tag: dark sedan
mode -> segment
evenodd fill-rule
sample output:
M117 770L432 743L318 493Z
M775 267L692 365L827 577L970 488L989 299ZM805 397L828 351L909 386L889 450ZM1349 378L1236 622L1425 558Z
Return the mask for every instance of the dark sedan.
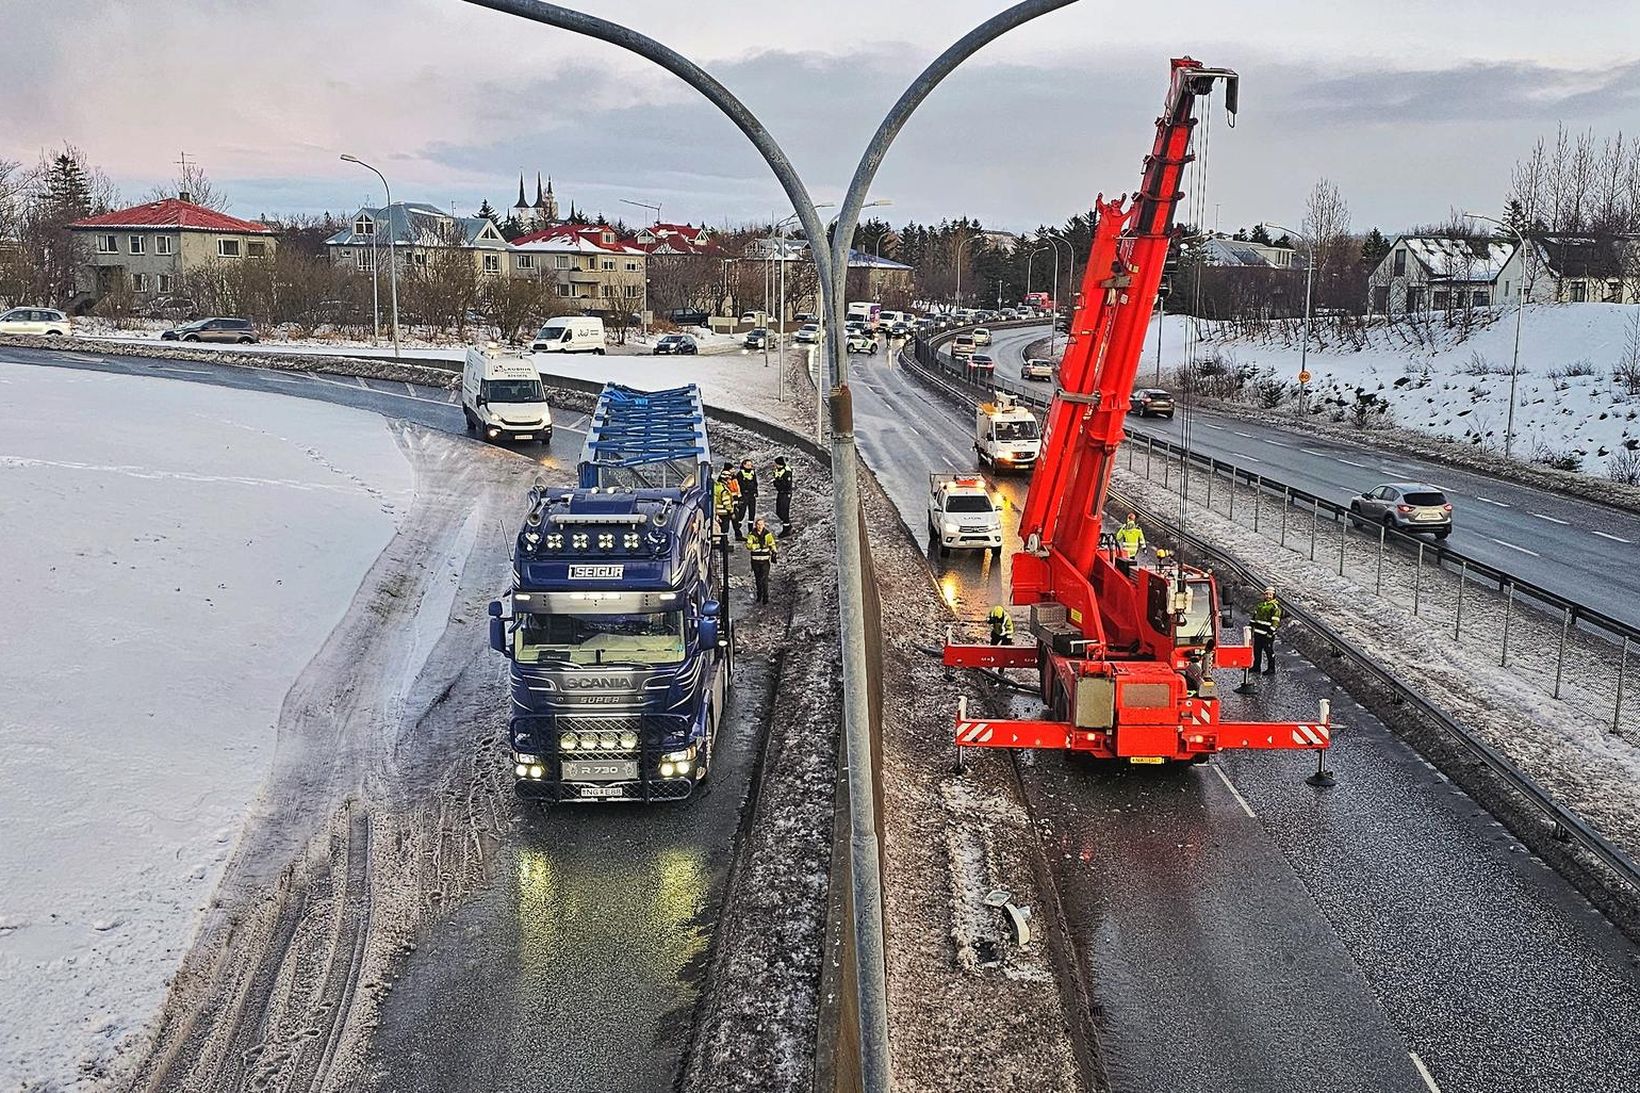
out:
M698 354L698 347L694 338L688 335L680 334L668 334L661 337L656 343L652 352L656 355Z

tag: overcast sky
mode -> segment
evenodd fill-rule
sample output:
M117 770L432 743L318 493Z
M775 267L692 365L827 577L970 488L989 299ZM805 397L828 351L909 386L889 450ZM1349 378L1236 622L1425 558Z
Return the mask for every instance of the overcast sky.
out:
M202 163L243 215L350 210L376 197L375 178L336 157L350 151L385 170L397 197L471 210L486 196L500 208L515 199L518 171L551 173L563 204L642 219L621 197L663 203L665 219L737 223L785 212L781 192L744 137L685 85L616 48L451 0L80 0L10 5L0 86L0 157L28 161L65 140L81 146L133 200L169 175L180 150ZM1579 0L1336 0L1307 2L1182 0L1164 6L1084 0L997 41L935 91L888 154L874 188L894 224L965 214L1005 229L1062 221L1101 193L1133 188L1166 85L1168 58L1184 53L1243 73L1241 121L1232 133L1215 121L1207 198L1225 229L1263 219L1296 224L1308 188L1323 175L1339 184L1359 230L1444 220L1450 207L1499 208L1512 162L1558 124L1640 133L1640 3ZM759 114L797 164L818 201L837 197L865 140L908 81L945 46L1002 6L1001 0L581 0L577 7L639 28L702 63Z

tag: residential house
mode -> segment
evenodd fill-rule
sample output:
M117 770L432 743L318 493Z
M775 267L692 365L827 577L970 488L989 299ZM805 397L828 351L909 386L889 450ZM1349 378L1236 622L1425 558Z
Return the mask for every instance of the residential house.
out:
M186 272L212 264L272 259L277 243L275 230L260 222L240 219L192 202L188 193L74 221L68 228L84 242L85 264L77 281L77 295L72 306L78 311L113 292L129 292L138 309L170 294L181 292Z
M1216 267L1268 268L1286 270L1295 268L1295 248L1270 245L1221 235L1213 235L1204 242L1202 250L1204 264ZM1296 268L1304 268L1301 262Z
M359 209L348 226L324 241L333 264L350 266L369 274L395 254L401 271L427 267L430 256L444 249L456 248L469 253L476 270L483 275L502 276L512 273L508 243L491 220L479 217L458 217L427 203L398 202L389 207Z
M646 252L622 240L615 229L607 225L560 224L514 239L510 249L514 277L537 277L553 286L557 296L579 310L596 312L635 311L646 308Z
M1515 291L1504 284L1503 272L1515 256L1518 244L1486 238L1427 236L1399 236L1368 278L1368 309L1375 314L1394 315L1488 306L1501 300Z
M913 267L869 252L851 248L848 261L850 299L882 300L908 297L913 287ZM757 238L747 246L744 260L753 261L812 263L807 242L800 238L785 239ZM794 302L794 310L819 312L818 302L812 295Z
M669 224L657 223L640 229L627 241L628 245L652 254L701 255L721 257L721 252L713 240L711 229L703 225L699 227L686 224Z
M1624 235L1588 236L1590 235L1531 235L1529 250L1513 256L1503 269L1498 302L1513 302L1522 293L1534 303L1569 303L1592 302L1640 303L1640 237Z

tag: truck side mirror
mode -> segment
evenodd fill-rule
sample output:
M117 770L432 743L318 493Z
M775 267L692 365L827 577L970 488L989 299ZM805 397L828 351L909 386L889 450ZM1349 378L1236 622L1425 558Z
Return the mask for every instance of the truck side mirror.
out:
M1229 626L1232 621L1232 606L1227 603L1220 606L1219 618L1221 626Z
M702 605L701 612L704 617L715 619L721 615L721 604L716 600L707 600Z
M507 648L505 629L505 620L502 616L502 603L498 600L492 600L488 606L489 624L489 641L491 649L498 652L507 653Z
M704 617L699 620L698 629L702 648L715 648L718 644L720 632L719 625L719 619L715 617Z

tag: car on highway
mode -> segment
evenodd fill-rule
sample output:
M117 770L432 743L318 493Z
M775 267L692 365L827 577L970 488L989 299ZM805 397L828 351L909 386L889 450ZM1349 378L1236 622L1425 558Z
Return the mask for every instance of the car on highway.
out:
M1027 380L1036 380L1051 381L1054 376L1054 363L1046 358L1026 358L1021 365L1021 378Z
M820 337L818 324L813 322L802 325L794 336L794 341L799 344L818 344Z
M954 360L960 360L972 355L975 349L975 341L971 334L964 333L956 335L951 344L951 354Z
M1352 499L1350 503L1351 522L1356 525L1380 524L1392 529L1416 533L1429 532L1441 540L1451 534L1453 506L1439 487L1425 483L1394 482L1382 484Z
M991 355L982 353L973 353L966 359L966 366L970 372L975 374L974 378L981 379L994 377L996 369L996 361Z
M846 345L849 353L864 353L868 354L875 353L877 348L876 340L869 334L864 332L849 332L846 339Z
M64 313L54 309L29 307L15 307L0 314L0 333L20 335L47 336L70 336L72 323Z
M1173 395L1161 388L1135 389L1130 396L1129 413L1139 417L1164 417L1171 420L1174 416L1175 406Z
M747 349L762 349L768 347L770 331L766 328L758 327L747 332L743 340L743 347Z
M888 333L889 337L903 339L908 337L912 334L912 329L905 321L900 321L892 324L888 329Z
M211 317L197 320L162 332L162 340L189 342L211 342L245 344L253 343L258 340L254 326L249 319L230 317Z
M671 333L662 336L656 343L652 351L652 355L693 355L698 353L698 346L693 336L677 333Z
M990 330L985 327L978 327L973 332L973 341L976 346L988 346L992 344L992 335Z

